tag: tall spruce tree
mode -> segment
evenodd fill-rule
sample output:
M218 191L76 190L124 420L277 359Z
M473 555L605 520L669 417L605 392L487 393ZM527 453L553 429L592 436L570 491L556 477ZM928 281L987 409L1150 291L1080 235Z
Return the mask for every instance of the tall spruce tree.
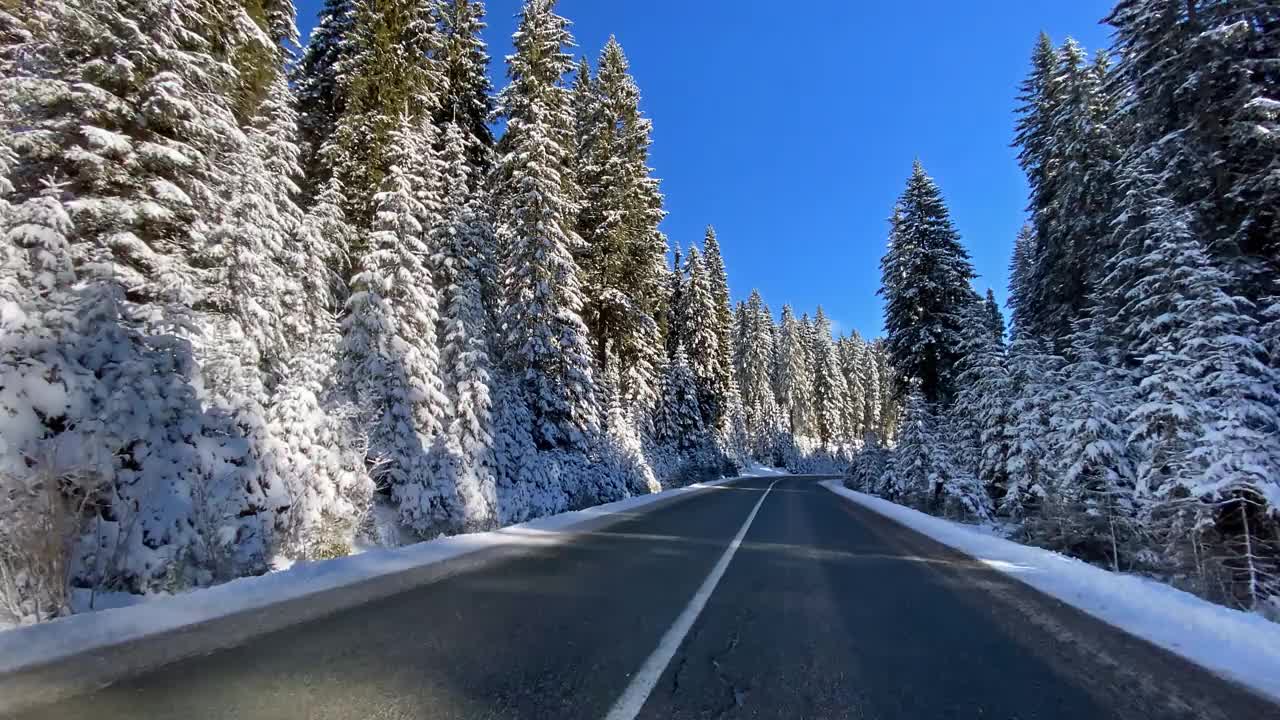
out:
M496 482L491 393L493 379L488 349L488 331L481 290L480 249L490 241L487 213L480 200L483 196L468 179L473 167L467 154L471 146L465 127L447 123L441 163L446 170L443 210L440 223L432 233L433 266L441 300L440 327L440 368L448 403L444 432L438 448L436 469L456 488L456 500L449 509L456 528L484 528L496 523Z
M318 190L325 185L331 172L327 165L320 161L319 153L335 131L338 120L344 113L345 103L339 71L352 52L351 31L355 21L353 0L325 0L300 60L292 69L292 79L298 106L300 139L303 152L304 186Z
M447 498L453 490L429 470L427 452L443 430L448 402L441 379L437 339L439 297L426 261L429 256L427 234L421 220L426 212L418 198L422 195L422 179L402 168L423 151L415 126L405 116L401 130L391 136L402 162L393 163L382 190L376 197L376 220L359 273L354 277L344 325L345 374L355 390L370 424L370 452L374 458L385 460L381 473L399 507L401 522L423 535L438 532L449 518Z
M620 44L612 36L602 51L594 79L584 58L579 67L572 92L576 141L576 175L580 200L576 228L585 242L579 255L583 271L586 302L584 317L591 335L597 365L620 364L623 394L650 408L657 395L657 358L652 351L658 346L657 319L664 301L666 239L657 228L663 217L662 196L647 164L652 123L639 112L639 92Z
M1211 255L1228 266L1234 294L1253 300L1274 290L1275 269L1280 262L1279 221L1280 191L1271 180L1280 147L1262 140L1275 132L1275 58L1280 41L1276 9L1269 3L1250 3L1237 0L1191 0L1179 4L1165 0L1120 0L1106 20L1115 30L1116 73L1128 94L1127 110L1136 133L1121 162L1129 168L1139 163L1161 169L1159 190L1177 206L1191 212L1191 232L1205 243Z
M667 366L663 386L663 394L655 420L655 436L658 441L680 450L688 450L698 447L702 440L703 426L697 382L682 346L677 346L675 354Z
M1115 208L1114 184L1119 150L1111 129L1114 110L1106 84L1108 63L1104 54L1091 64L1082 48L1071 38L1054 55L1050 71L1043 34L1033 56L1033 70L1024 87L1028 90L1016 142L1032 190L1030 207L1035 236L1034 253L1027 259L1027 276L1018 280L1021 306L1029 331L1049 337L1060 345L1071 332L1071 325L1089 303L1088 290L1097 282L1103 260L1109 253L1110 228Z
M725 375L719 365L720 355L716 306L707 273L697 248L691 247L686 257L685 270L687 281L683 298L684 339L682 344L694 352L690 365L697 383L704 427L715 428L719 422L727 389L719 385Z
M1002 346L1004 342L1006 329L1004 317L996 300L992 289L988 288L986 293L985 306L985 315L986 323L995 340Z
M474 190L482 184L491 165L490 149L495 143L489 123L494 107L492 88L487 72L490 59L482 37L485 26L485 4L479 0L442 0L435 6L442 35L439 54L444 88L436 119L438 124L451 123L462 131L467 141L467 156L472 166L470 185Z
M966 250L961 244L937 185L917 162L896 207L888 252L882 260L882 286L879 292L885 299L885 324L887 349L897 374L898 392L904 392L915 380L928 403L949 402L955 391L955 372L961 327L960 312L973 293L969 285L975 275Z
M346 31L344 48L336 65L340 111L335 120L333 130L319 150L320 180L332 173L346 190L344 212L356 228L370 228L374 219L375 198L397 152L393 138L402 128L406 114L414 127L425 127L421 120L438 108L444 81L436 54L440 41L429 0L352 0L351 27ZM357 233L353 250L356 260L364 251L364 233Z
M814 410L812 365L810 358L812 348L804 328L789 305L783 305L775 350L774 385L777 404L789 430L794 436L807 437L817 437L818 432Z
M823 443L831 444L840 443L846 439L845 408L847 401L847 389L832 336L831 324L820 305L814 319L811 350L813 361L813 401L819 437Z
M707 269L713 298L716 308L718 343L720 354L719 361L721 376L717 384L725 395L733 395L728 389L732 383L734 368L732 345L732 330L733 320L727 274L716 233L713 227L707 226L704 238L704 263Z
M668 273L667 302L665 316L665 343L668 361L674 357L676 349L683 341L687 334L684 310L686 304L684 299L686 282L684 275L681 250L678 244L673 249L672 266Z
M738 326L736 330L739 382L753 454L759 460L772 462L780 419L771 381L774 353L773 320L770 312L758 291L754 290L737 315Z
M535 438L541 447L588 448L599 427L588 332L581 316L583 301L581 273L572 253L581 241L573 229L569 159L571 120L568 92L562 79L572 68L572 58L563 50L573 44L566 20L555 13L553 0L527 0L514 38L515 52L508 59L509 84L498 99L508 127L499 148L498 180L501 208L499 216L508 245L502 285L507 306L504 316L504 362L516 373L533 416Z

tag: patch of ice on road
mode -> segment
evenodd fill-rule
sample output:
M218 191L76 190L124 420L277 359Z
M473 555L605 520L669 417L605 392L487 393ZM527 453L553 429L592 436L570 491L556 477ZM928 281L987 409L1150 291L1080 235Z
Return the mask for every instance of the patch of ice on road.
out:
M574 527L592 519L634 511L652 503L735 480L728 478L630 498L589 508L548 516L492 531L444 537L401 547L373 549L332 560L293 563L279 572L233 580L223 584L178 595L130 597L143 603L125 607L122 598L99 596L94 606L100 609L36 625L17 627L0 632L0 675L96 649L111 646L240 613L452 559L490 547L555 544L571 536ZM103 609L103 602L114 607Z
M1097 618L1266 695L1280 701L1280 625L1254 614L1222 607L1148 578L1112 572L1045 549L1019 544L958 523L939 518L846 488L837 479L821 483L829 490L949 546L979 559L984 563Z

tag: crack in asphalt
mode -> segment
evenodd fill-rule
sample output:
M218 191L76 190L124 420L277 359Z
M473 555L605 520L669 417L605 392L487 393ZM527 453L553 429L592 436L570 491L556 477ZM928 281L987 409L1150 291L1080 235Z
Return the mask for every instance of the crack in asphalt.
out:
M749 687L739 687L735 682L723 669L721 663L740 643L740 634L735 633L724 650L709 659L713 670L718 679L725 685L729 695L729 702L714 713L713 718L722 718L732 710L742 707L749 691Z

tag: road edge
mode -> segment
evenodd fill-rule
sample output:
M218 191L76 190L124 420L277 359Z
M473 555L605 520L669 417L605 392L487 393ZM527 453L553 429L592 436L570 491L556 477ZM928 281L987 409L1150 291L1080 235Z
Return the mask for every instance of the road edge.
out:
M295 583L288 582L288 571L234 581L207 589L125 607L80 614L56 621L0 632L0 713L12 713L107 686L114 682L187 658L239 645L251 639L436 582L533 549L566 544L582 533L592 532L697 497L718 487L760 477L748 475L700 483L550 516L486 532L447 537L377 553L372 562L361 562L362 554L314 564L309 569L322 570ZM347 561L346 572L325 573L319 566ZM257 598L252 595L254 585L274 586Z
M1104 624L1176 657L1274 704L1280 703L1280 654L1265 658L1253 656L1251 662L1228 664L1198 655L1194 650L1198 645L1192 636L1173 638L1119 621L1095 600L1091 602L1087 592L1073 586L1067 590L1034 580L1037 576L1018 571L1019 562L997 557L983 559L971 548L956 543L940 532L936 533L883 511L877 505L863 501L861 494L844 487L840 479L820 481L820 485L832 493L838 501L852 503L956 553L982 563L992 570L1043 596L1059 602ZM1069 565L1121 579L1143 580L1131 576L1114 574L1107 570L1046 550L999 538L982 536L982 540L1008 544L1017 552L1050 553ZM926 520L977 533L960 524L930 515L872 496L864 496L920 516ZM1169 617L1162 627L1188 631L1195 629L1186 619ZM1199 632L1220 644L1224 641L1210 629L1198 628ZM1187 594L1190 599L1216 609L1229 610ZM1263 626L1269 636L1276 629ZM1171 587L1161 584L1162 588L1175 592ZM1251 618L1247 624L1257 629ZM1278 669L1274 675L1267 668ZM984 552L980 555L1001 555ZM1258 623L1268 622L1256 617ZM1248 634L1249 627L1241 631Z

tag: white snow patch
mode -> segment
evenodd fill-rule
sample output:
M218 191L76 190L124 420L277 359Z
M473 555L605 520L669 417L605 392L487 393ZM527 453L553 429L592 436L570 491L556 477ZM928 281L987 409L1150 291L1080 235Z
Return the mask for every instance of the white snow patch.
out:
M781 469L765 466L753 461L750 465L744 468L740 472L740 476L745 477L766 477L786 475L791 474L784 469Z
M837 479L821 482L826 489L978 559L983 563L1114 626L1275 699L1280 699L1280 626L1257 615L1220 606L1148 578L1111 572L1054 552L1009 541L959 523L942 519L846 488Z
M494 547L555 544L569 537L574 527L590 520L640 509L647 505L701 489L734 481L733 477L629 498L582 510L560 513L493 531L444 537L403 547L373 550L331 560L295 563L286 570L255 577L240 578L223 584L179 595L150 596L143 603L125 607L126 601L114 596L98 599L116 607L72 616L45 623L0 631L0 675L47 663L95 649L123 643L318 593L357 584Z

